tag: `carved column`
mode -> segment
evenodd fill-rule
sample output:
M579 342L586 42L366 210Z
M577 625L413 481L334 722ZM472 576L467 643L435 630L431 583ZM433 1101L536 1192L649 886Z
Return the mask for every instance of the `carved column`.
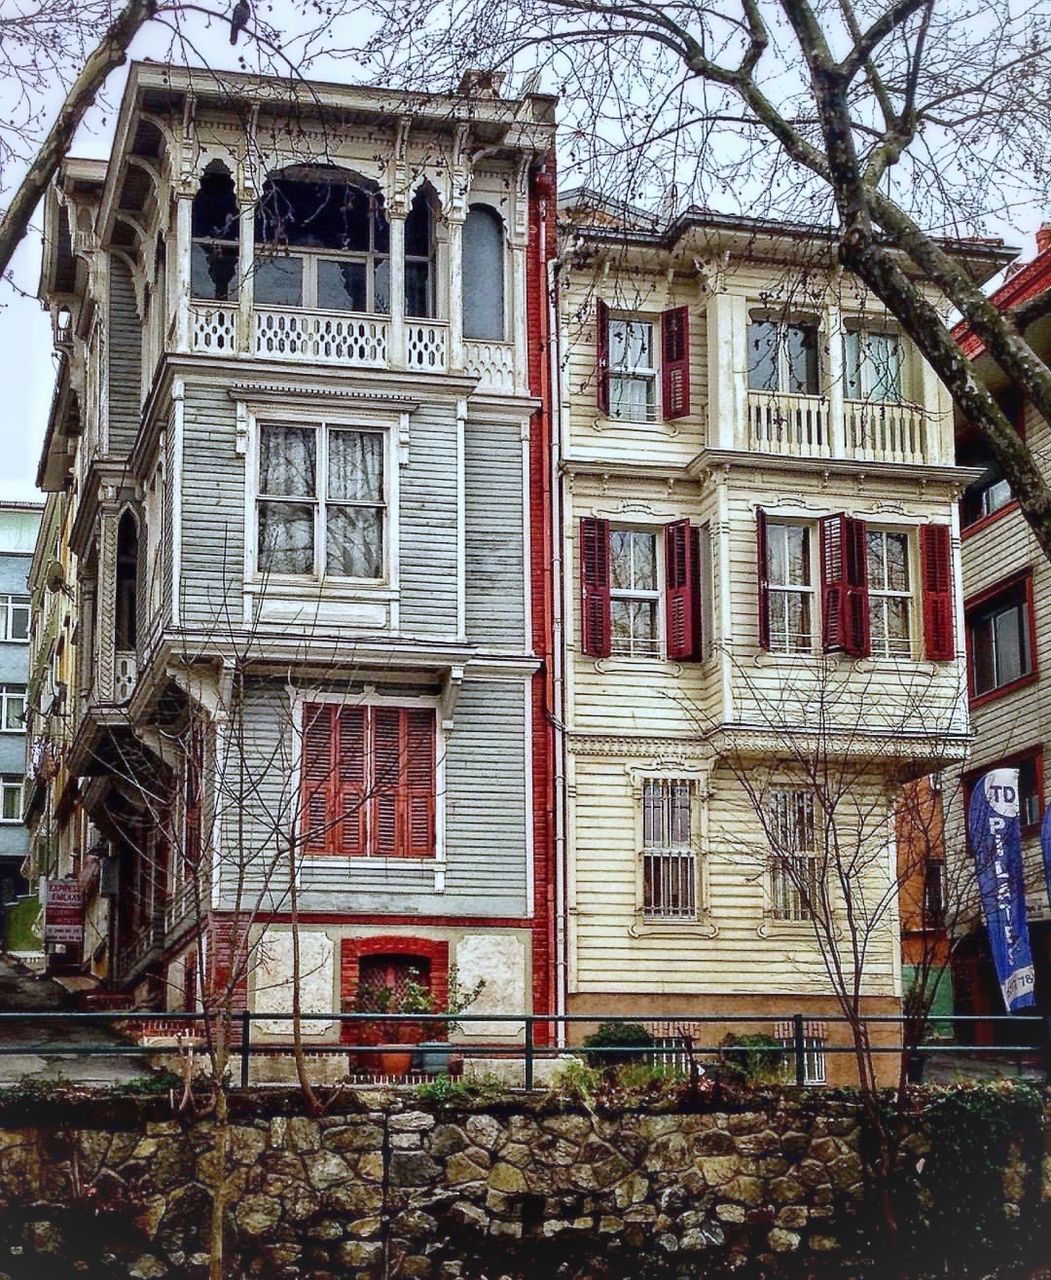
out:
M838 303L832 303L827 310L827 397L829 408L829 441L831 458L844 458L848 457L845 423L845 374L843 358L843 338L842 313Z
M463 230L465 215L463 211L451 211L447 220L448 230L447 252L449 357L449 369L460 371L463 367L464 361L463 334Z
M391 208L389 212L390 222L390 307L389 352L388 361L391 368L405 368L405 250L405 208Z
M510 318L510 328L506 335L507 340L513 343L514 359L514 379L516 390L524 392L529 390L529 375L528 358L529 352L527 276L529 220L529 177L531 157L523 156L519 162L515 177L515 197L511 223L507 229L510 252L510 309L506 313ZM546 280L540 284L546 294Z
M175 278L175 346L178 353L190 350L190 319L192 212L193 190L185 186L178 190L176 195Z
M238 314L236 351L251 353L253 346L254 254L255 208L254 195L243 189L239 199L238 307Z
M115 504L102 507L99 516L98 549L97 560L98 569L95 607L94 650L95 694L99 702L113 702L114 689L117 549L117 530L118 516Z

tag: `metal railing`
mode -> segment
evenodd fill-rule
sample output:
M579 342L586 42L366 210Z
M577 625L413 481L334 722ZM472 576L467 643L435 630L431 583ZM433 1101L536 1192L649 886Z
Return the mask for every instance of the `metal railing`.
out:
M524 1089L534 1089L537 1063L588 1051L574 1031L607 1023L653 1025L676 1029L674 1035L662 1034L652 1046L603 1044L601 1055L679 1059L687 1048L692 1060L767 1053L780 1055L792 1066L788 1078L801 1086L807 1083L807 1061L815 1046L807 1033L815 1014L767 1012L712 1014L650 1012L645 1014L426 1013L316 1012L299 1015L308 1056L424 1053L522 1061ZM291 1037L253 1036L253 1024L294 1023L291 1012L240 1010L232 1013L127 1011L117 1013L66 1011L0 1011L0 1056L85 1057L151 1057L182 1048L208 1049L222 1030L238 1067L241 1087L250 1086L252 1058L292 1055L295 1047ZM950 1055L999 1056L1039 1061L1051 1081L1051 1018L1040 1015L959 1015L931 1013L926 1024L1011 1027L1014 1042L1031 1030L1035 1042L985 1045L923 1040L911 1044L900 1034L887 1043L870 1043L867 1051L874 1055ZM45 1027L57 1024L100 1027L130 1035L139 1027L139 1039L122 1039L103 1044L17 1043L7 1031L20 1023ZM790 1035L769 1044L706 1043L694 1035L700 1027L750 1027L759 1029L790 1025ZM841 1043L829 1038L820 1048L825 1055L857 1054L845 1014L816 1014L821 1023L846 1029ZM868 1015L858 1020L866 1028L916 1028L916 1020L902 1015ZM482 1024L486 1032L472 1041L425 1038L428 1027L444 1034ZM311 1023L339 1024L339 1039L317 1043L308 1034ZM354 1042L342 1038L348 1026L392 1037L386 1043L358 1035ZM402 1039L398 1028L416 1032L414 1040ZM492 1027L507 1028L510 1035L493 1034Z

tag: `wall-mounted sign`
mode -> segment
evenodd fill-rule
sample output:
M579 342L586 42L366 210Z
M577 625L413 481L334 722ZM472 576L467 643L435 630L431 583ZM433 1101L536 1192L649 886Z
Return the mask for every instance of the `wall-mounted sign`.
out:
M44 943L82 943L84 935L84 915L80 884L74 880L53 880L46 883L44 930Z

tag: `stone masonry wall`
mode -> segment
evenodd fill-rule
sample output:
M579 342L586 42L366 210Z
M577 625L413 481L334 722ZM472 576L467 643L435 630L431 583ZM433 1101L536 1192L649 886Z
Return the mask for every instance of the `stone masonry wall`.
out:
M858 1113L852 1104L786 1090L730 1111L598 1115L554 1101L517 1100L448 1111L407 1098L349 1096L327 1115L307 1117L298 1094L233 1096L225 1274L231 1276L443 1280L475 1278L796 1276L855 1275L848 1263L866 1207ZM0 1110L0 1280L133 1276L145 1280L204 1276L208 1262L208 1228L216 1173L215 1124L209 1117L173 1118L167 1098L60 1105L46 1100ZM1034 1190L1033 1170L1013 1165L1005 1171L1005 1214L1018 1218ZM922 1159L923 1143L918 1137L911 1154Z

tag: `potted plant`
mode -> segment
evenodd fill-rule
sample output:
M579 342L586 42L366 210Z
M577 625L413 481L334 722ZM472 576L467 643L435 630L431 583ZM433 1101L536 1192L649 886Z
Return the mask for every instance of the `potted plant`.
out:
M461 1014L478 996L485 985L483 979L467 990L459 986L454 968L450 972L447 998L442 1006L423 983L421 972L414 970L396 986L376 983L362 987L358 992L357 1009L362 1012L393 1015L446 1013ZM423 1070L433 1074L449 1068L451 1049L445 1039L420 1043L424 1024L401 1018L388 1021L378 1018L377 1027L385 1044L416 1047L421 1053ZM379 1071L384 1075L399 1076L406 1075L412 1066L413 1048L391 1049L377 1054ZM457 1024L453 1021L441 1026L446 1036L457 1029Z
M454 1019L440 1025L439 1031L441 1036L419 1044L422 1071L426 1074L435 1075L445 1072L451 1075L456 1074L457 1065L462 1070L462 1058L455 1054L447 1039L461 1027ZM470 987L460 986L456 965L450 968L447 989L447 996L444 1009L439 1009L432 998L430 1012L442 1012L454 1016L465 1012L477 999L486 986L485 979L480 979Z

